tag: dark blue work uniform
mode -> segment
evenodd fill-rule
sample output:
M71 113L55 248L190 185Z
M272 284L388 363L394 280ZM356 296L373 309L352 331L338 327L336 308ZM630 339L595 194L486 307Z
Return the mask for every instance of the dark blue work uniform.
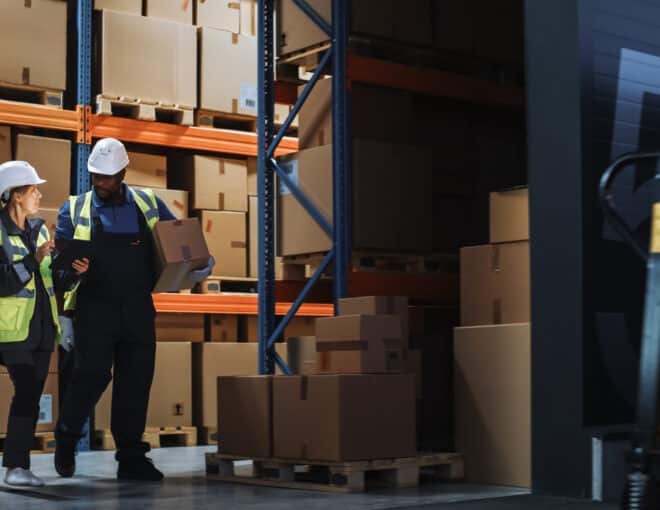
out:
M89 270L84 276L78 291L75 316L75 338L73 374L64 399L57 428L60 434L80 435L87 418L110 382L114 377L111 428L117 447L117 461L143 455L149 446L142 442L155 359L155 312L151 296L155 278L154 258L152 235L142 214L125 184L122 184L124 200L121 204L105 203L94 191L92 199L92 256ZM56 241L72 240L74 231L68 201L59 211L56 233ZM160 220L176 219L159 198L158 207Z

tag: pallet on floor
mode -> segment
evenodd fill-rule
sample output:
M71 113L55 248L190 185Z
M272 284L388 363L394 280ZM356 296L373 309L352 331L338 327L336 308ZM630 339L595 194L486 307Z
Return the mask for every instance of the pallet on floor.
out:
M253 294L258 292L258 278L242 277L210 277L200 284L200 291L204 294L215 294L242 293Z
M299 460L251 458L217 453L206 453L207 478L220 481L285 488L344 493L363 492L369 487L409 488L418 486L422 477L428 475L432 476L434 480L459 480L464 478L464 465L462 453L420 453L417 457L382 460L342 462L326 462ZM245 473L240 473L236 461L252 460L252 469Z
M37 432L34 437L32 446L30 451L35 454L48 453L53 453L55 450L55 438L53 432ZM4 451L5 443L7 434L0 434L0 452Z
M250 132L256 132L257 126L257 121L256 117L238 114L205 110L198 110L195 115L195 125L201 127Z
M218 443L217 438L217 427L198 427L198 441L199 445L215 445Z
M129 118L146 121L155 121L183 125L193 125L194 111L192 107L149 101L133 98L109 96L101 94L96 97L96 113L100 115L105 115Z
M197 431L196 427L147 427L143 435L142 440L150 445L151 448L157 448L173 446L197 446ZM99 450L116 450L116 445L110 430L95 430L92 435L92 448Z
M9 101L20 102L43 105L56 109L63 109L63 91L47 89L30 85L14 84L7 82L0 82L0 99Z

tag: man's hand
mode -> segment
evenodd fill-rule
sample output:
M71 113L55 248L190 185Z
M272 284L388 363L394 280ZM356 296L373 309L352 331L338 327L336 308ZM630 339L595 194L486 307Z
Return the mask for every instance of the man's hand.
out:
M206 267L200 269L194 270L189 273L189 277L193 282L199 283L205 280L211 273L215 264L215 260L213 256L211 256Z
M89 267L89 259L85 258L81 259L76 259L72 264L72 268L76 271L77 275L81 275L88 271Z
M49 240L41 245L36 251L35 258L38 264L40 264L44 258L50 254L54 248L55 244L53 240Z
M62 333L60 344L65 351L70 352L73 348L75 344L74 337L74 330L72 318L60 315L59 317Z

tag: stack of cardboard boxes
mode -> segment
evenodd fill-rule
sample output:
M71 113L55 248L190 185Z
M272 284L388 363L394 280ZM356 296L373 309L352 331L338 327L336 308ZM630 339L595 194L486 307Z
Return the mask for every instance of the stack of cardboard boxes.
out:
M528 200L527 188L490 194L490 244L461 249L461 327L455 328L454 345L454 376L457 449L465 454L466 477L470 482L527 487L531 486L531 387L530 280Z
M407 329L407 299L369 297L343 300L341 304L342 316L317 319L316 337L288 339L287 348L294 376L219 377L218 382L218 431L220 452L257 458L275 457L285 459L328 461L343 461L414 456L416 451L415 422L415 374L406 373Z

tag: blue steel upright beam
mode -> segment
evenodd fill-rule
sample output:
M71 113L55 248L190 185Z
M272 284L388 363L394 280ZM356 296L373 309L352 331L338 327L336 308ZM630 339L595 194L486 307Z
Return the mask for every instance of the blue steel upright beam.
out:
M335 257L334 288L335 308L339 299L347 296L347 277L350 251L348 197L348 177L350 170L350 153L348 133L347 75L346 68L349 27L349 19L348 0L332 0L332 21L334 54L333 59L333 164L333 216Z
M275 273L274 269L275 259L274 211L275 205L275 180L268 152L274 137L274 69L275 61L273 39L274 41L274 0L258 0L258 86L259 90L258 117L258 228L259 232L258 253L259 260L258 307L259 349L258 368L260 374L273 374L275 369L275 359L272 346L267 343L275 328Z
M91 66L92 44L92 16L93 0L77 0L77 48L78 52L77 73L77 105L91 106L91 98L92 76ZM90 190L90 181L87 169L87 161L90 151L90 145L83 142L77 144L76 193L82 193Z

